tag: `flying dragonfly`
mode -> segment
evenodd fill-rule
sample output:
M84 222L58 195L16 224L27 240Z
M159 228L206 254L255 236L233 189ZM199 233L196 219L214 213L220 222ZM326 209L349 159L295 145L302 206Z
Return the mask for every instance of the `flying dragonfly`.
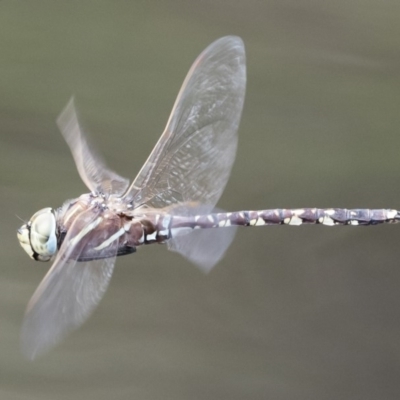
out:
M246 65L244 44L239 37L227 36L216 41L206 48L195 61L188 73L176 100L164 132L132 184L108 168L89 143L80 126L72 99L58 118L57 123L71 151L81 178L90 191L56 209L44 208L33 215L29 222L18 229L18 238L21 245L31 258L38 261L55 261L29 302L23 322L21 337L23 352L32 359L53 347L84 322L99 302L107 289L117 256L133 254L140 245L166 242L168 249L179 253L204 270L209 271L222 257L234 238L235 227L246 226L319 224L328 225L369 225L400 222L400 212L388 209L371 210L323 209L311 208L226 212L218 211L215 207L227 183L236 154L238 129L244 101L246 81Z

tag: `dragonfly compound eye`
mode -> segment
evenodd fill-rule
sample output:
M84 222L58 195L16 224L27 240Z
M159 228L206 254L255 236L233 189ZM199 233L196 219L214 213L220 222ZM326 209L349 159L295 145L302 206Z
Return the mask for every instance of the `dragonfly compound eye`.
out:
M39 261L49 261L55 253L57 249L56 224L55 214L51 208L45 208L35 213L28 224L23 225L18 231L18 238L22 247L28 254L32 258Z

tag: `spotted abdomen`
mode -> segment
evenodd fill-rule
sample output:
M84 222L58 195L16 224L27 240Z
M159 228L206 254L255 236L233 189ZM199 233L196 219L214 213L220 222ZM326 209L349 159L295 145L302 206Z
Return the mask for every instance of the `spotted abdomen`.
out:
M291 225L314 224L321 224L329 226L342 225L374 225L382 223L396 223L400 221L400 215L397 210L383 209L330 209L304 208L302 209L281 209L253 211L234 213L227 218L232 225L238 225L236 221L246 220L248 226L257 226L282 224ZM240 214L238 216L233 214Z

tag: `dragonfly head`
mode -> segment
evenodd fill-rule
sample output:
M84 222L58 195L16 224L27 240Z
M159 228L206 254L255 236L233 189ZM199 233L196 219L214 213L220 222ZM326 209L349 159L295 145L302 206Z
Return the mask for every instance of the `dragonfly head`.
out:
M49 261L55 253L57 249L56 224L56 219L54 211L52 208L44 208L33 215L28 223L23 225L17 232L17 236L21 246L31 258L40 261Z

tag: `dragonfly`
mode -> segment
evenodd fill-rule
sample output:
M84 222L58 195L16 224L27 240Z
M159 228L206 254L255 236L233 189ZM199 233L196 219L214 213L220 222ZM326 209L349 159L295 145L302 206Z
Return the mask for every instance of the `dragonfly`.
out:
M80 126L72 99L58 118L57 123L71 151L80 176L90 192L65 203L57 209L45 208L35 213L30 220L19 229L17 234L20 244L32 259L39 261L53 260L53 264L33 295L27 307L22 326L21 341L23 353L32 359L54 347L88 318L103 296L109 284L117 256L133 254L139 246L164 242L168 249L179 253L205 271L209 271L221 259L234 238L236 227L245 226L320 224L329 226L342 225L374 225L382 223L396 223L400 221L400 212L390 209L326 209L310 208L223 212L215 207L227 183L236 154L239 124L244 103L246 83L246 61L243 41L237 36L226 36L212 43L196 59L183 82L165 129L147 160L132 183L110 169L96 152Z

